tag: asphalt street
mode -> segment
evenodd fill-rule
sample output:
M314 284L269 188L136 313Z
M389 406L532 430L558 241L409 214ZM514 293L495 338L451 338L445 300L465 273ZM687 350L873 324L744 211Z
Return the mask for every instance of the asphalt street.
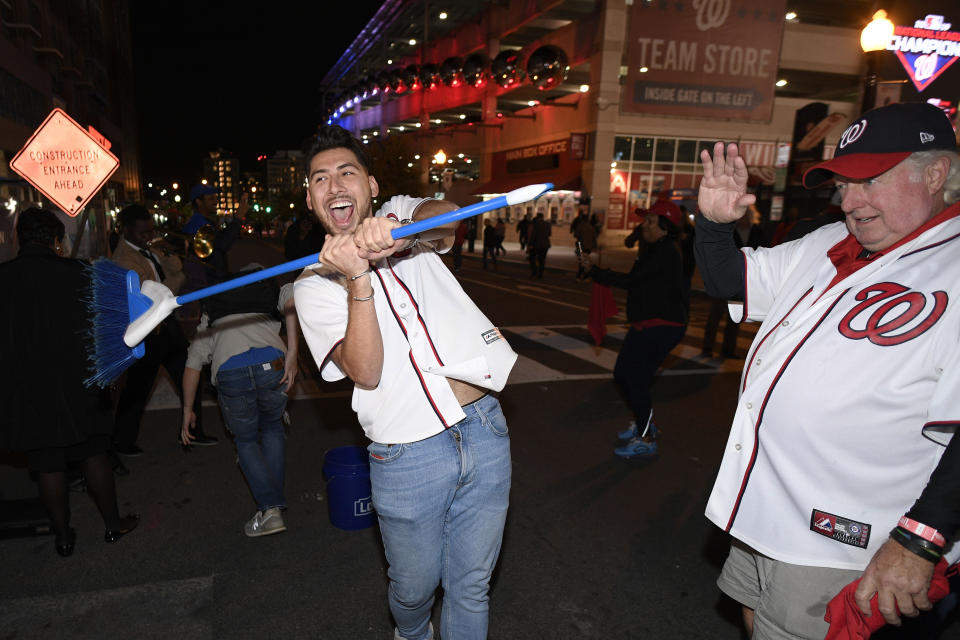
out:
M496 270L481 270L479 256L467 254L460 278L468 292L503 331L521 357L501 400L509 424L513 457L511 504L500 561L491 588L490 637L506 640L587 638L740 639L738 607L720 594L714 585L729 539L702 516L735 405L741 361L699 357L708 300L695 290L688 338L670 356L654 390L661 452L657 459L622 461L611 452L629 415L616 392L610 372L623 331L623 315L611 319L603 344L594 347L585 328L590 286L575 280L572 252L559 248L548 256L548 272L542 280L532 279L514 244ZM30 535L1 540L0 638L319 638L323 639L392 638L392 625L386 603L386 568L377 528L346 532L329 523L323 454L334 447L367 444L350 406L350 383L320 383L304 347L300 381L288 408L286 533L247 539L241 528L255 510L212 395L205 402L206 429L220 438L220 445L184 451L175 441L180 415L166 381L160 379L140 433L144 456L123 459L131 474L116 478L122 510L141 513L141 527L115 544L103 543L101 522L91 501L81 491L71 493L73 525L79 533L75 555L65 560L54 553L52 535ZM0 499L32 497L36 490L14 456L0 461ZM231 257L235 267L251 260L271 264L282 261L278 245L245 240ZM602 256L603 265L627 270L634 254L615 249ZM742 329L738 354L743 357L752 332Z

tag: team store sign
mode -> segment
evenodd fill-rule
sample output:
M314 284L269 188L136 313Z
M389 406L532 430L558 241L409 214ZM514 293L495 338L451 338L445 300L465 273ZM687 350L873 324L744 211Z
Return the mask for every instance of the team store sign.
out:
M895 26L893 36L886 49L895 52L918 91L922 92L940 75L960 57L960 32L950 31L951 23L945 22L943 16L929 14L925 19L916 21L913 27Z

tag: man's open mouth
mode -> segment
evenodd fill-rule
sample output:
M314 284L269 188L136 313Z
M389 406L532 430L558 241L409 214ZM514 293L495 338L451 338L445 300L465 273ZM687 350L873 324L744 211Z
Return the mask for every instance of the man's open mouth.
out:
M337 199L328 204L327 209L334 223L338 226L348 226L353 216L355 209L354 203L349 200L343 199Z

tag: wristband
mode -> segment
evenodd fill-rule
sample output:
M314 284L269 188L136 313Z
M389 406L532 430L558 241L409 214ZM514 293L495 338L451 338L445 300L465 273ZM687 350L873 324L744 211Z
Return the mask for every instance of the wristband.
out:
M945 537L937 530L907 517L908 516L902 516L897 524L901 528L915 534L924 539L940 547L944 547L946 543Z
M934 563L938 562L942 556L943 549L924 539L906 530L896 526L890 533L890 538L894 540L909 551L925 559Z

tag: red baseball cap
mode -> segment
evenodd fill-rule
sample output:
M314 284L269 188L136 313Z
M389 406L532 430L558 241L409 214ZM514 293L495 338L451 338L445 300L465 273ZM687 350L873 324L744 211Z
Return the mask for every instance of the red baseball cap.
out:
M650 209L646 209L638 208L636 212L640 217L641 224L647 214L657 215L665 218L679 229L683 229L683 213L679 206L673 202L668 200L658 200L651 205Z
M943 150L956 151L957 146L956 135L949 119L940 108L925 102L894 103L868 111L855 120L842 134L833 158L812 167L804 173L803 183L806 188L812 189L822 185L837 175L853 179L866 179L875 177L891 169L916 151Z

